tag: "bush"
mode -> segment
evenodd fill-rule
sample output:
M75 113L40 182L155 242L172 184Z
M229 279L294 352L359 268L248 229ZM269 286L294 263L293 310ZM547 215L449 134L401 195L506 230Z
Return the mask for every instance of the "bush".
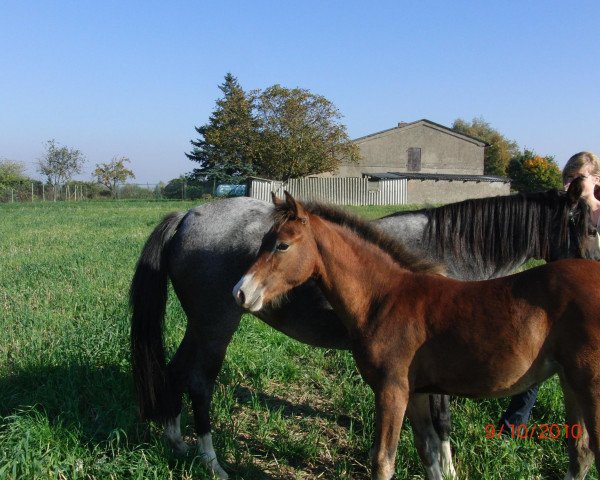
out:
M549 156L542 157L530 150L524 150L524 152L512 158L509 165L507 173L512 182L511 187L520 192L526 192L543 191L554 188L558 189L562 188L562 178L560 170L553 157Z

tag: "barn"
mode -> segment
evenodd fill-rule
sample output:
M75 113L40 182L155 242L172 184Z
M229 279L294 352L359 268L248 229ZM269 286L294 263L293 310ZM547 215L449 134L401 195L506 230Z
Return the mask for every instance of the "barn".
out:
M503 177L484 175L484 150L486 143L476 138L456 132L449 128L426 119L422 119L411 123L401 122L396 127L354 139L360 150L361 160L357 163L343 162L337 171L322 175L333 177L367 177L372 182L406 179L406 203L442 203L458 201L468 198L475 198L510 194L510 179Z
M430 204L456 202L466 199L510 194L510 179L503 177L484 175L484 151L486 143L476 138L458 133L444 126L426 119L409 123L401 122L395 127L353 140L360 149L361 160L357 163L343 161L337 171L283 182L254 178L249 180L248 195L269 201L271 190L281 195L284 190L305 199L318 199L340 204L369 205L402 204Z

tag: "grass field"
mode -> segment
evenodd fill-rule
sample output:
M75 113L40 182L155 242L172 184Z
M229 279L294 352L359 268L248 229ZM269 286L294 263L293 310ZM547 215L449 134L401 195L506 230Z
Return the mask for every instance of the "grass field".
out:
M165 213L193 206L179 202L0 204L0 479L208 479L207 470L192 458L173 457L162 438L160 427L138 422L130 375L127 292L134 267L145 238ZM215 445L223 465L235 479L368 479L368 453L372 436L373 397L356 372L351 356L346 352L317 349L293 341L246 314L229 350L212 405ZM474 401L454 398L452 443L458 474L462 479L562 479L568 463L564 440L502 440L485 438L484 425L496 422L508 400ZM530 423L563 423L562 396L555 378L543 385ZM425 478L413 446L410 427L402 431L397 464L397 478ZM182 337L186 319L172 294L167 309L167 343L172 354ZM183 426L189 442L195 439L188 405L183 414ZM394 211L395 207L354 209L365 216L373 217Z

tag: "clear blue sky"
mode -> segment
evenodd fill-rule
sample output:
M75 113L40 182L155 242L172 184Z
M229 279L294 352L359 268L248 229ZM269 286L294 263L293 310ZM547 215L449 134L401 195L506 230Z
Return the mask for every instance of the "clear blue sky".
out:
M352 139L394 126L399 122L425 118L449 126L458 117L468 120L480 115L508 138L543 155L554 155L560 166L575 152L588 149L600 154L600 2L532 1L474 2L461 1L385 2L343 1L172 1L5 1L0 2L0 158L26 162L29 174L35 176L35 161L42 155L47 139L81 150L87 157L86 172L79 178L90 179L95 164L109 161L114 155L128 156L139 183L166 181L189 171L196 165L185 157L197 126L206 123L221 93L218 87L227 71L235 75L244 89L265 88L274 84L305 88L329 98L342 113Z

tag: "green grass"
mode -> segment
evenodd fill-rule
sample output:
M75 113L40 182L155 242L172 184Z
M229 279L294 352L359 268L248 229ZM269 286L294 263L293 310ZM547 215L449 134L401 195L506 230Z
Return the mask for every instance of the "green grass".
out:
M0 432L0 479L208 479L207 471L193 458L180 459L172 455L162 438L160 427L138 422L130 377L127 293L131 276L143 242L162 216L171 211L189 208L193 203L169 202L75 202L0 205ZM373 395L360 378L349 353L312 348L285 337L247 314L231 344L217 387L212 409L216 450L233 479L363 479L368 478L368 454L373 432ZM476 479L562 478L568 464L564 440L505 441L485 438L484 426L497 420L508 400L473 401L455 398L452 403L453 427L452 441L459 478ZM554 378L543 386L530 423L562 423L564 415L560 390ZM397 469L398 478L425 478L413 445L410 428L402 430ZM173 294L169 297L166 342L172 354L183 335L186 320ZM369 219L396 211L396 207L352 208ZM189 442L195 438L188 404L183 413L183 428Z

